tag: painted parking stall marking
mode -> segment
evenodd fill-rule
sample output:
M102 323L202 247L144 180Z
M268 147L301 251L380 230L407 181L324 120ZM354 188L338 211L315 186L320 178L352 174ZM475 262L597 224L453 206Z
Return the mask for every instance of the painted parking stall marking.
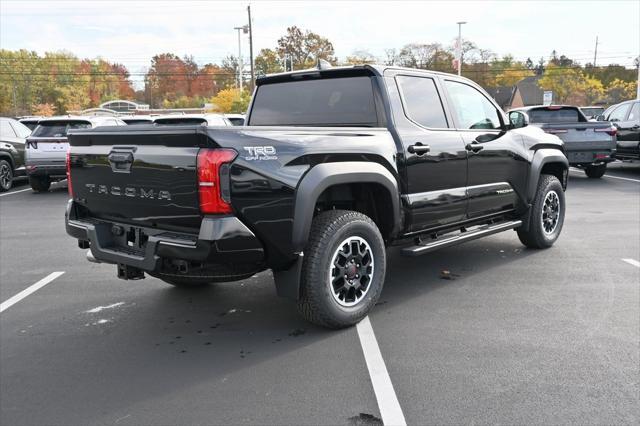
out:
M29 188L25 188L27 189L23 189L9 192L2 194L0 194L0 197L2 197L19 193L27 191L31 191L33 189Z
M22 291L5 301L0 304L0 313L5 311L7 309L20 301L38 290L51 282L65 273L64 271L58 271L50 274L44 278Z
M602 177L606 178L610 178L640 183L640 179L627 178L625 177L615 176L608 174L606 174ZM570 167L570 171L575 172L582 172L583 170L578 168L572 167Z
M624 258L621 260L629 264L637 267L640 268L640 262L636 260L628 258Z
M383 423L389 426L405 426L406 422L382 356L373 330L368 315L361 322L357 324L357 331L373 387Z

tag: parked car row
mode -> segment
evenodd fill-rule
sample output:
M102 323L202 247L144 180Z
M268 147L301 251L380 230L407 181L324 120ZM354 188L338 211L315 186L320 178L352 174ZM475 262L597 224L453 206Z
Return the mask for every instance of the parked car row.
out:
M234 126L232 119L241 119L244 124L243 116L229 118L222 114L182 114L184 115L134 116L61 116L45 118L41 117L26 117L18 121L14 119L1 117L0 152L0 191L6 191L11 189L15 177L28 176L30 187L36 192L43 192L48 190L53 182L66 179L66 154L69 148L67 137L69 131L76 129L91 129L108 126L147 125L164 126L198 124L208 126Z

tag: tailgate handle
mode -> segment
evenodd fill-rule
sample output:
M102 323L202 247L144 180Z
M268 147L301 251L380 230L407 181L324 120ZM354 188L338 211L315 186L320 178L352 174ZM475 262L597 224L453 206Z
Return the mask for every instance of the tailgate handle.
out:
M112 152L108 155L108 160L111 166L113 172L130 173L131 167L133 163L134 157L132 152L120 152L116 151Z
M109 162L114 163L132 163L133 161L133 154L130 152L126 153L114 152L110 154L109 154L108 158Z

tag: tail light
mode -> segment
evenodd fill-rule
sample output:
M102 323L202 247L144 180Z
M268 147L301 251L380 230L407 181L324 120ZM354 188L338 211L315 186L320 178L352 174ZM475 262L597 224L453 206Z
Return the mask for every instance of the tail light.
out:
M567 130L565 129L545 129L543 130L547 133L554 134L560 134L567 133Z
M71 175L71 159L70 150L67 150L66 155L66 173L68 192L70 198L73 198L73 189Z
M202 214L227 214L232 212L229 194L229 164L237 155L236 151L229 149L200 149L197 158L197 167L199 194L200 210Z
M617 128L613 126L606 128L597 128L593 130L596 132L604 132L611 136L615 136L617 133Z

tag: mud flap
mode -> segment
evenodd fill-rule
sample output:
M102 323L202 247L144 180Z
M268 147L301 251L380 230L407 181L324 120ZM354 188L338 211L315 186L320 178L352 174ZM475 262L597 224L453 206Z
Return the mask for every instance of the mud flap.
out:
M289 268L285 270L273 271L274 279L278 296L294 300L299 300L300 296L300 286L301 274L304 257L303 253L300 253L298 257Z

